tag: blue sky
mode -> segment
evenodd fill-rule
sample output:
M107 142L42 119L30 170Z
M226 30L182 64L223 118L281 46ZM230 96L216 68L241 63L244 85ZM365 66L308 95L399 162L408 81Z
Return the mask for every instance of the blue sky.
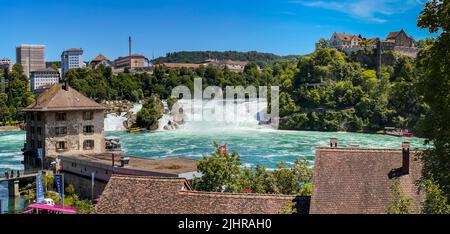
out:
M247 0L157 0L153 1L135 0L118 1L96 0L38 1L26 0L18 1L0 0L0 19L2 23L2 32L0 36L0 57L8 57L15 60L15 46L19 44L46 44L46 61L59 60L61 52L65 49L74 47L85 49L84 59L88 61L100 53L111 59L128 53L127 39L130 34L133 39L133 52L143 54L150 58L160 56L169 52L185 50L228 50L247 51L254 50L282 55L311 53L314 49L314 42L323 37L329 38L334 31L359 34L368 37L384 37L391 31L397 31L402 28L418 40L430 36L427 31L418 29L415 23L425 0Z

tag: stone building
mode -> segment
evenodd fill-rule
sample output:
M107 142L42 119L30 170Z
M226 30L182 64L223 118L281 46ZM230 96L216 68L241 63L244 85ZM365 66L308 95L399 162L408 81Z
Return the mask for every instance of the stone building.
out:
M104 107L92 100L84 96L66 84L55 84L37 97L35 102L23 110L26 114L26 141L23 148L24 154L24 164L25 172L35 171L40 169L49 167L51 162L58 156L81 154L90 154L103 153L105 150L105 142L103 133L104 129ZM43 161L39 159L38 155L42 155Z
M403 29L397 32L390 32L387 37L386 40L387 41L393 43L394 47L399 47L414 48L415 46L415 42L413 38L407 35Z
M335 31L329 41L329 47L331 48L335 48L346 52L350 52L358 50L360 48L360 44L363 40L363 39L360 34L359 36L350 34L340 33L336 33Z

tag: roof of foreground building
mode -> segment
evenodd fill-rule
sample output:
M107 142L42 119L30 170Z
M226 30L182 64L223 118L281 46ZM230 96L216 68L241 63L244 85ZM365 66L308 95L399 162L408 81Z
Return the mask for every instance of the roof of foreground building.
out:
M99 202L96 206L94 212L108 214L114 213L127 214L259 214L267 214L276 213L289 207L295 199L295 196L277 195L268 195L245 193L231 193L203 192L193 191L188 181L184 178L168 177L156 177L113 175L110 179L100 198Z

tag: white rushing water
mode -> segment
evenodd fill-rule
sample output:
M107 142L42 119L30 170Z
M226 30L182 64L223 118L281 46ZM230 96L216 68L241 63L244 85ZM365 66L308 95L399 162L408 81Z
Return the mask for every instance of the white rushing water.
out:
M195 130L216 129L225 128L229 129L238 128L262 128L258 123L258 114L260 120L267 120L265 113L267 109L267 101L255 99L247 100L209 100L197 101L181 99L176 106L183 108L183 114L186 124L182 126L177 126L174 122L174 118L168 109L166 102L163 102L166 110L162 117L158 120L159 126L158 131L175 130L181 128L188 130ZM123 123L127 120L126 112L121 113L111 113L106 116L105 121L105 131L125 131L126 129ZM135 104L131 110L133 113L137 113L142 108L142 104Z
M127 121L127 112L123 112L121 113L111 113L106 115L106 117L104 121L104 130L107 131L126 131L126 129L123 122ZM135 114L141 110L142 106L143 105L139 103L135 103L131 109L129 110Z
M209 100L197 101L181 99L178 103L183 110L184 119L186 123L182 128L189 130L200 130L226 128L228 129L235 128L260 128L258 118L259 115L260 120L265 120L265 112L267 109L267 100L261 100L255 99L247 100ZM160 128L164 126L169 121L173 121L173 117L169 115L164 115L160 122Z

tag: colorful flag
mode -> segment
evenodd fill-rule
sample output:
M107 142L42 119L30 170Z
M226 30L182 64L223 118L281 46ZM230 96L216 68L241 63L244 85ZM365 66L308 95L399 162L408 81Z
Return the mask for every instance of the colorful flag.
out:
M63 174L55 174L54 177L57 189L57 193L58 192L61 199L62 199L63 194L62 175Z
M37 174L36 179L36 197L37 203L42 203L44 200L44 193L42 177L42 171L41 171Z
M219 150L220 152L225 155L226 153L227 155L227 144L225 144L221 146L220 145Z

